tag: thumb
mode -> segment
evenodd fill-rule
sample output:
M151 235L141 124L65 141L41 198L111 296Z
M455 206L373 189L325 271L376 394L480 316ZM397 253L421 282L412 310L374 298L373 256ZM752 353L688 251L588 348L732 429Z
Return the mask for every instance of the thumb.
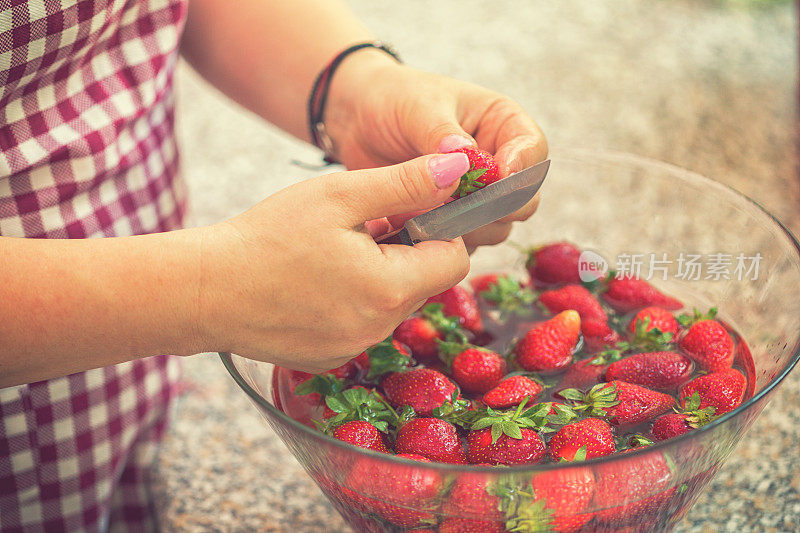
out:
M398 165L333 174L326 177L329 181L326 185L326 199L340 212L345 214L344 224L348 227L357 226L369 220L420 210L428 210L444 203L455 190L462 175L469 170L469 162L467 156L462 153L423 156Z
M443 153L467 146L475 146L476 142L460 125L454 111L441 110L426 110L422 113L417 112L407 119L405 135L412 147L422 154Z

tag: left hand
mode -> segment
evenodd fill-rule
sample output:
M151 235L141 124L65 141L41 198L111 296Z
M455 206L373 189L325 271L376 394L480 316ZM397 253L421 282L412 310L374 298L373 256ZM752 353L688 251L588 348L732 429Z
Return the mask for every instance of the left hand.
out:
M408 160L420 155L447 151L472 143L494 154L503 177L544 160L547 156L547 143L542 132L534 121L515 101L501 94L479 86L401 65L380 51L366 50L357 53L343 62L332 83L326 115L326 125L339 160L349 169L380 167ZM516 212L463 237L468 249L501 242L508 236L513 222L526 220L535 212L539 199L538 195ZM393 226L402 221L390 220ZM385 223L374 226L385 228Z

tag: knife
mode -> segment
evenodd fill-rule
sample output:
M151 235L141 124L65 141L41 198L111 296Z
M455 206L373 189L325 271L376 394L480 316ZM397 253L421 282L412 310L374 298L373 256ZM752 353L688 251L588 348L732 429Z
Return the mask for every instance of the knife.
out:
M549 168L550 160L546 160L484 187L468 195L416 216L406 221L403 228L380 238L375 242L382 244L397 244L410 245L429 240L451 240L504 217L519 209L532 199L543 183Z

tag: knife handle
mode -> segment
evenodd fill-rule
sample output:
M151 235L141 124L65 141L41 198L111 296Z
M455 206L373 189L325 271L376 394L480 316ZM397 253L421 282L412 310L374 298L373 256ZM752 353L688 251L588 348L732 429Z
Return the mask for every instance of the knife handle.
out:
M415 244L409 234L406 228L399 229L400 230L387 234L376 240L376 244L393 244L413 246Z

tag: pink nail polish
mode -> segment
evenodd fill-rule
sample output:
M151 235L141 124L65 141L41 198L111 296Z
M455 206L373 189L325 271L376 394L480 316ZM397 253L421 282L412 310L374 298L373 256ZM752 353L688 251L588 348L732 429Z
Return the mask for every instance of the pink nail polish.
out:
M452 134L443 138L440 143L438 149L439 153L449 152L462 147L471 146L474 144L471 139L460 135Z
M465 153L453 153L451 154L444 154L433 157L428 163L431 174L435 183L438 188L443 189L447 188L455 182L465 173L469 170L469 161Z

